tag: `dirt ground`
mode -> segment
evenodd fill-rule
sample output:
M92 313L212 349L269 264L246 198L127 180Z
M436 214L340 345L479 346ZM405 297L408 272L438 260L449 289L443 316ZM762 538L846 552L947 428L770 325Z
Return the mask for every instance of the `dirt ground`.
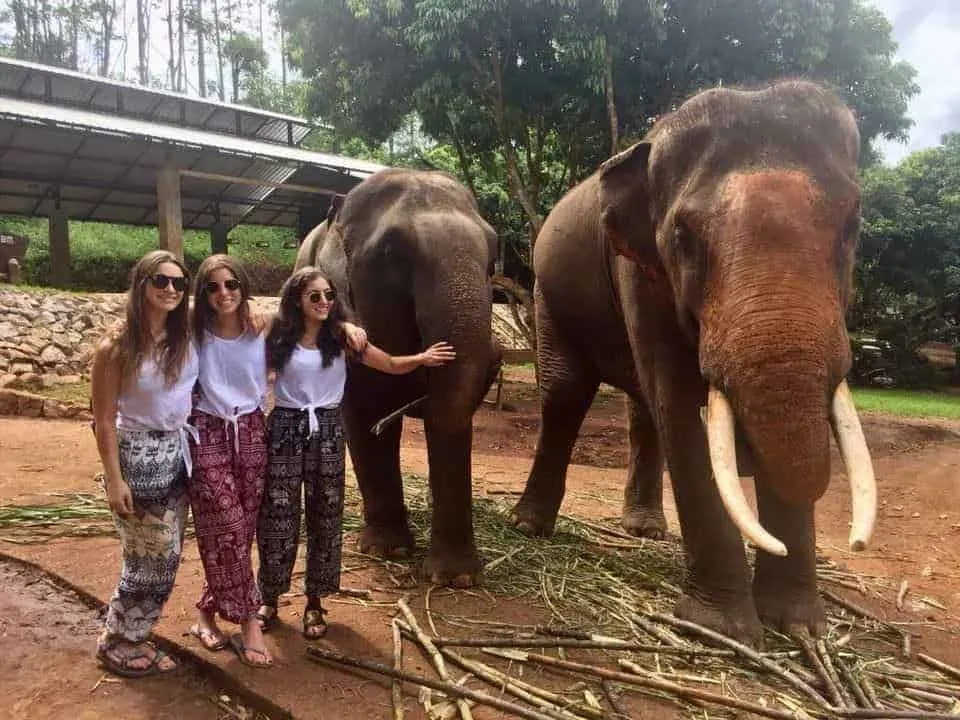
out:
M852 571L889 578L890 591L865 597L843 588L829 588L911 631L915 648L960 666L960 450L960 422L906 420L869 414L862 419L878 477L881 504L874 544L865 554L846 551L850 499L841 473L817 507L818 551ZM0 568L0 627L6 650L0 654L0 717L60 718L67 707L81 708L92 717L218 717L199 689L161 679L109 683L89 692L101 673L91 659L98 618L58 598L51 602L20 583L12 583L9 570ZM292 593L281 611L282 624L269 640L280 667L266 672L245 668L228 652L205 656L298 718L390 718L390 685L316 665L304 659L298 628L302 597ZM81 422L0 418L0 504L26 504L55 501L47 493L95 490L90 478L100 469L90 429ZM539 411L531 371L518 368L510 370L500 412L488 404L476 415L473 464L475 495L509 496L522 490L536 441ZM582 430L568 478L568 492L561 512L595 520L619 516L626 455L625 408L620 394L602 390ZM390 622L397 598L405 593L422 623L426 584L396 589L383 566L371 566L346 553L343 586L376 589L372 602L346 597L333 598L326 647L391 664ZM119 554L115 539L63 539L33 546L0 542L0 551L38 563L105 601L118 578ZM543 607L478 591L434 590L429 597L432 611L480 619L492 617L517 624L546 622L550 615ZM157 632L188 645L196 641L182 637L192 620L202 571L194 543L189 540L176 587ZM426 456L421 423L407 420L402 455L405 472L426 473ZM637 718L682 718L672 705L625 695L625 703ZM527 673L526 680L559 689L571 685L570 677ZM410 648L405 655L405 669L432 677L428 663ZM414 689L406 688L405 705L408 718L425 717ZM678 531L669 482L664 499L672 532ZM896 590L905 579L909 585L902 611L895 606ZM478 708L473 715L480 720L507 716ZM440 634L464 632L438 622ZM69 683L55 683L52 678L71 678Z

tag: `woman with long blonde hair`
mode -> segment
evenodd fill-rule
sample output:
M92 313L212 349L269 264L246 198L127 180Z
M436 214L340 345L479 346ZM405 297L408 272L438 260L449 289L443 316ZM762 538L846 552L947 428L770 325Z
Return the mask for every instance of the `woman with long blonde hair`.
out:
M187 296L190 275L181 261L168 251L159 250L145 254L132 269L124 322L103 336L93 356L92 395L96 441L105 474L105 489L120 537L123 561L120 581L109 602L104 631L98 643L97 658L109 671L134 678L175 669L175 662L147 640L171 592L180 560L187 511L186 480L192 468L188 442L192 390L198 375L198 361L190 338Z

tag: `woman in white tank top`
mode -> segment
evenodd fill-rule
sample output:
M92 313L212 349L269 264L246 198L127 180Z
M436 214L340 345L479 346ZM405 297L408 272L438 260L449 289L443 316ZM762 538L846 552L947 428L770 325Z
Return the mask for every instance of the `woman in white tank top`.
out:
M207 649L214 652L232 645L241 661L254 667L268 667L273 663L255 615L262 601L252 568L251 551L267 467L266 425L263 411L267 388L265 333L270 320L252 313L250 280L243 266L229 255L217 254L205 259L198 270L193 309L193 327L199 358L199 394L190 422L197 430L197 441L192 445L193 473L187 485L205 578L197 605L199 616L189 632ZM217 614L226 621L240 625L241 631L228 639L217 625ZM345 329L361 347L366 343L365 333L348 323Z
M92 361L92 398L97 446L105 473L105 489L120 537L123 559L120 583L109 601L104 631L98 643L97 658L109 671L133 678L175 669L176 663L147 640L171 592L180 560L187 509L186 478L190 471L188 418L191 410L191 395L198 373L197 357L189 336L186 291L190 280L186 268L173 254L162 250L148 253L133 266L124 322L101 338Z
M277 621L277 598L288 591L299 542L301 490L303 486L307 535L307 551L305 585L307 601L302 620L303 635L310 640L322 637L326 629L321 598L339 589L344 488L344 437L339 410L346 379L346 362L342 324L345 316L333 285L317 268L307 267L295 272L282 287L280 312L267 338L268 367L276 372L275 405L269 420L269 470L257 528L260 565L258 578L263 604L258 614L266 631ZM422 353L395 358L369 343L356 360L388 374L406 374L421 366L439 366L455 358L452 346L439 342Z

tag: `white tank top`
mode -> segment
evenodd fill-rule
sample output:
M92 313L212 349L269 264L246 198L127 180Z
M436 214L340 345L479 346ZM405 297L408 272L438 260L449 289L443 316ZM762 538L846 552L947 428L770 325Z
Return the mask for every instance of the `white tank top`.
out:
M146 358L130 384L122 390L118 401L117 428L122 429L140 431L156 430L161 431L172 431L181 429L186 424L192 410L192 389L198 377L198 357L192 342L183 367L174 384L168 387L162 371L151 356Z
M267 377L265 347L265 337L261 334L246 333L234 339L225 339L205 331L204 341L199 347L199 380L201 395L196 408L205 413L234 422L238 416L244 415L263 407L267 388Z
M284 408L307 410L309 414L309 424L311 435L319 429L315 414L317 408L331 408L338 407L342 401L346 379L346 369L345 354L342 350L327 368L322 367L322 352L318 349L307 349L297 344L289 360L283 369L277 376L274 387L275 405Z
M139 371L128 386L122 390L118 399L117 428L121 430L179 432L184 459L188 476L192 474L192 464L188 438L198 439L196 429L187 424L192 408L192 391L198 377L199 364L196 351L191 341L183 368L173 384L168 387L162 371L151 356L145 359Z

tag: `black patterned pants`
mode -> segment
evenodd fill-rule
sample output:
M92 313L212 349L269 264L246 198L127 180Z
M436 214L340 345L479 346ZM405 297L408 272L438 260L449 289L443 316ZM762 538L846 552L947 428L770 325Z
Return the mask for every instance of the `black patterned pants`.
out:
M257 537L260 562L258 581L264 602L274 604L278 597L289 590L299 542L302 485L307 545L305 591L308 598L320 597L339 590L342 547L342 519L344 504L345 451L343 427L339 408L316 410L318 430L310 435L307 411L276 407L271 414L269 426L269 469L258 519Z

